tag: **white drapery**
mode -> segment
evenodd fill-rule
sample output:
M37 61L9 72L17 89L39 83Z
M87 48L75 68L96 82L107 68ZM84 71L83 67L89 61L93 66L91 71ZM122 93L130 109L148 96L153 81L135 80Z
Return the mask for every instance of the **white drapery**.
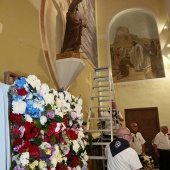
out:
M10 142L9 129L8 112L8 95L9 85L8 85L1 83L0 84L0 117L0 139L1 137L0 144L0 169L3 170L9 170L11 162L10 153Z

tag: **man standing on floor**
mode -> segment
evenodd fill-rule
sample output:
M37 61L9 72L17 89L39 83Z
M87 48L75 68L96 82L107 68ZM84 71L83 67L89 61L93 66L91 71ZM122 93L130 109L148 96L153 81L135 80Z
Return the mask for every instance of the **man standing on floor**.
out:
M137 152L138 156L145 154L145 142L146 142L141 133L139 132L138 131L138 125L135 123L133 123L130 125L131 129L132 140L131 143L131 147Z
M116 139L114 140L106 146L105 151L105 155L107 159L107 169L110 170L137 170L141 168L142 168L142 166L137 154L134 149L130 148L129 142L131 141L131 134L129 129L124 127L125 128L119 128L116 132Z
M170 141L167 134L168 133L168 129L167 125L163 125L160 127L160 131L156 136L154 140L154 146L155 152L159 160L159 170L170 170Z

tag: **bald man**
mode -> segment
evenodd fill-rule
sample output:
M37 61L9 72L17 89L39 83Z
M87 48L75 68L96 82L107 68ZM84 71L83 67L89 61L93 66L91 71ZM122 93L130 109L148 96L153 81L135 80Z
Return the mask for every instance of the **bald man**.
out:
M107 169L110 170L137 170L143 167L142 166L142 165L135 150L131 148L129 144L131 140L131 133L129 129L125 127L123 128L124 127L120 128L116 131L116 139L107 145L105 149L105 155L107 159Z

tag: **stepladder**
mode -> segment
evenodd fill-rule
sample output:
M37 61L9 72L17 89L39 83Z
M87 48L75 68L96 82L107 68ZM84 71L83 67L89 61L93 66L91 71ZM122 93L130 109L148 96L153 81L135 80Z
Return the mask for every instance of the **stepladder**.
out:
M112 76L111 71L109 67L105 67L101 68L97 68L94 70L94 74L91 92L90 101L90 106L88 115L87 126L87 131L91 133L93 137L92 146L91 148L97 150L96 152L94 151L89 157L89 159L96 160L98 160L103 165L99 165L99 169L106 169L106 163L107 165L105 154L105 146L111 142L112 141L113 141L116 129L119 127L119 122L116 118L115 114L116 110L114 111L112 108L112 101L115 100L114 95L114 91L112 83Z

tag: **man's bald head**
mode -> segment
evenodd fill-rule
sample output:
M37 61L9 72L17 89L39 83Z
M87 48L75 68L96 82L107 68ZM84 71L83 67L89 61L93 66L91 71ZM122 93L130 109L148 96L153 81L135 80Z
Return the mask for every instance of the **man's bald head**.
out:
M129 143L131 140L131 133L129 129L125 127L123 127L119 128L116 132L116 137L118 138L122 138L128 141Z

